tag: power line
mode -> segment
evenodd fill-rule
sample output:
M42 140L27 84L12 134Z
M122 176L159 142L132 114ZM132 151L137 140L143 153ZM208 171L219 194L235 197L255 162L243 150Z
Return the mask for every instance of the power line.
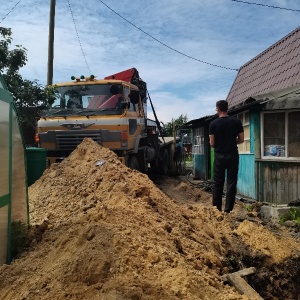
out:
M71 10L71 6L69 0L67 0L68 2L69 7L71 14L73 22L77 36L81 50L82 54L86 64L87 68L89 72L89 74L92 74L90 70L89 66L87 62L85 54L83 50L82 44L80 40L78 32L75 21L72 9Z
M262 4L258 3L250 2L239 0L230 0L234 2L239 2L241 3L253 5L262 6L270 8L285 10L297 12L300 12L300 10L287 8L274 6L270 5Z
M12 8L2 19L0 22L0 25L6 18L14 9L21 1L22 0L19 0Z
M220 68L236 71L238 71L238 69L235 69L218 65L214 64L201 60L198 59L188 55L171 47L164 43L159 40L143 30L125 18L102 1L103 0L98 0L110 10L124 20L134 27L150 37L151 38L157 42L173 51L186 57L197 61L205 64Z

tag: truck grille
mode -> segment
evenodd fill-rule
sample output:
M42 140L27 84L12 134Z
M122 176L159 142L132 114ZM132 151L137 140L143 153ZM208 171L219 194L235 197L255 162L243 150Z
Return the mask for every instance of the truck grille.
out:
M79 130L80 131L73 130L71 131L56 132L56 149L59 150L73 150L82 142L85 137L93 139L96 142L101 145L102 145L102 136L101 131L96 131L94 132L90 130L85 131Z

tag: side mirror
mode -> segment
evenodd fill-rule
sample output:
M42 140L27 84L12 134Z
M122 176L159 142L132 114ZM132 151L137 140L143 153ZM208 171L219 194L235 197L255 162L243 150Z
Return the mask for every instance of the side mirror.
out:
M112 95L116 95L120 93L120 90L118 85L113 84L112 86L111 84L110 91Z
M127 96L130 98L130 102L133 104L138 104L140 99L140 92L136 90L131 90L129 95Z

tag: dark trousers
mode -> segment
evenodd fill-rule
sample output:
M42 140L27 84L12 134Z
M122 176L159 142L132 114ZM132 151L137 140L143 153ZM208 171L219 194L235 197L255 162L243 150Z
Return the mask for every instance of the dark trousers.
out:
M234 153L228 154L215 153L214 164L214 176L213 195L213 199L212 204L217 207L221 212L222 208L222 198L224 186L225 178L225 174L227 170L227 174L226 199L225 204L224 211L228 212L232 211L235 203L236 189L238 172L239 158L238 152Z

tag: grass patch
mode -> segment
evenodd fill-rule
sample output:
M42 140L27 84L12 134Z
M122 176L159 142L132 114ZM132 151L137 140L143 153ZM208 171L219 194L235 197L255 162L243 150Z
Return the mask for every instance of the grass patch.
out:
M248 204L243 207L249 212L253 211L254 208L253 207L251 204Z
M299 227L300 225L300 208L291 207L289 211L285 215L280 218L280 222L281 224L287 221L295 221Z

